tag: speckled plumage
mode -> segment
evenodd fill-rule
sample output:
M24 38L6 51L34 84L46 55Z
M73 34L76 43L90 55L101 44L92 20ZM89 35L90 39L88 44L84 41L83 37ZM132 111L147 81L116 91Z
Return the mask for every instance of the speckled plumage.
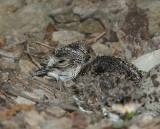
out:
M65 82L66 85L71 81L76 78L78 74L81 70L82 66L83 67L90 62L95 58L95 54L91 48L87 46L81 45L83 44L74 43L67 46L61 48L56 51L50 56L49 57L47 61L48 62L46 66L43 68L35 72L34 75L39 76L47 75L55 78L64 82Z
M138 84L141 79L143 75L143 72L139 71L134 65L126 61L119 58L108 56L96 56L91 48L80 44L72 44L62 48L58 50L54 53L54 58L51 58L48 66L41 70L35 72L35 75L42 75L46 68L46 74L52 77L60 80L66 83L71 81L75 83L72 83L74 94L73 98L74 98L81 111L89 113L94 112L106 114L104 113L110 111L113 104L125 104L131 102L131 101L136 102L140 101L141 94L139 94L138 89L139 89ZM52 64L51 59L54 60ZM66 62L63 66L63 62Z
M77 95L80 100L78 101L84 101L85 104L83 104L84 109L90 108L92 111L101 107L102 108L106 111L112 110L112 106L115 104L126 104L131 102L140 103L139 99L143 96L139 93L139 89L138 84L141 79L143 75L143 72L139 71L135 66L130 63L119 58L108 56L103 56L99 57L98 55L90 64L84 68L76 79L76 87L79 91ZM89 106L91 105L90 103L94 104L94 106Z

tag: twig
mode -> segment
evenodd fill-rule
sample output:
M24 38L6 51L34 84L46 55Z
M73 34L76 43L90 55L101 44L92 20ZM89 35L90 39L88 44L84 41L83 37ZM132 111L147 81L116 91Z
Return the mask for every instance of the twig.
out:
M53 80L51 83L50 81L40 77L35 76L34 75L33 80L42 85L43 85L45 86L41 87L42 89L46 90L46 86L48 86L52 88L54 90L51 91L48 87L47 90L52 93L53 93L56 98L57 98L56 94L57 88L59 91L61 86L62 87L59 83L55 82L57 83L53 83Z
M27 44L27 52L32 62L40 69L41 69L41 65L30 55L29 44Z
M37 103L47 105L52 107L55 106L59 107L66 110L70 110L73 111L78 110L78 108L73 106L70 106L66 104L60 103L48 102L42 101L38 99L33 98L25 94L18 90L16 90L11 87L6 87L8 91L9 92L18 96L20 96L24 98L32 101Z
M87 45L89 45L96 42L103 36L107 33L105 32L102 33L94 38L87 41L88 42Z
M31 56L42 59L45 57L41 55L35 55L30 53L30 57ZM26 51L22 51L26 54L28 54L28 52Z
M51 82L45 79L43 79L40 77L35 76L32 78L40 83L42 83L49 86L54 88L54 87L59 90L60 90L60 86L58 85L61 85L57 83L53 83L53 81ZM54 84L54 85L53 86L53 84Z
M39 41L36 41L36 43L46 47L52 49L50 48L54 49L55 49L55 48L43 43Z
M21 78L20 80L17 76L16 79L18 79L18 80L23 86L25 90L30 91L30 90L22 80L21 82Z
M3 50L0 50L0 55L3 57L10 58L15 60L19 57L17 56L12 52L7 52Z
M96 37L95 38L94 40L95 42L99 40L100 38L106 34L106 32L104 32L102 33Z
M49 82L49 85L47 82L49 81L45 82L46 80L43 79L39 77L34 76L33 79L33 81L35 81L40 84L42 85L39 85L38 89L39 88L40 88L48 92L53 95L55 95L56 87L55 89L55 85L54 87L52 83L52 86ZM42 86L42 87L39 86L43 85Z

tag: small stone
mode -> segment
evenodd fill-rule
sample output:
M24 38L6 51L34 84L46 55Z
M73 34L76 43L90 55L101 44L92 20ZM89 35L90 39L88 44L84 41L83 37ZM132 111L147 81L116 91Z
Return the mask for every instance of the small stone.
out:
M46 122L41 123L41 128L44 129L70 129L72 126L72 121L71 120L66 118L67 117L63 117L63 118L51 120L47 120Z
M105 118L100 121L100 122L89 125L86 129L97 129L108 128L109 129L111 127L112 123L112 122Z
M0 10L0 14L9 14L15 12L18 8L18 7L13 5L9 5L5 7Z
M15 50L14 48L14 52L7 52L6 50L2 50L1 48L0 52L0 56L1 55L5 57L6 57L10 58L5 60L13 62L14 62L13 58L14 59L18 60L20 58L21 54L22 53L18 50Z
M79 22L79 17L78 16L71 13L72 14L63 15L63 14L55 16L55 21L59 23L66 23L75 22Z
M17 69L17 64L13 62L15 61L12 59L7 59L5 60L0 60L0 68L3 70L13 70Z
M24 121L28 123L26 124L29 124L31 126L35 126L39 124L40 123L45 121L45 120L40 114L39 115L37 111L30 111L29 113L28 111L24 117Z
M18 96L15 101L19 104L23 104L32 105L36 104L36 103L32 101L19 96ZM26 94L26 95L31 97L34 98L39 99L39 96L37 94L24 91L20 91L25 94Z
M9 120L1 120L1 126L0 127L6 129L14 129L12 128L16 129L19 129L20 128L18 124L16 122Z
M27 38L27 36L23 34L19 34L19 35L8 35L8 36L6 36L6 44L11 46L11 45L17 45L17 44L20 44L25 42ZM15 47L15 46L14 46ZM18 46L17 47L18 47ZM16 49L16 48L15 48ZM20 51L20 50L19 51Z
M86 128L92 121L92 120L91 116L84 114L81 114L74 116L73 122L73 126L76 127L78 126L80 128Z
M112 42L114 43L110 44L111 48L112 53L111 51L112 55L114 55L118 52L123 52L122 46L121 46L120 42Z
M117 33L111 30L110 32L110 36L109 41L112 42L118 42L119 40L117 36Z
M81 6L77 6L73 8L73 12L74 14L78 14L81 18L82 19L89 18L90 17L96 12L98 8L94 6L90 6L82 5Z
M138 38L142 38L140 39L147 41L149 37L148 28L149 22L147 21L149 21L147 13L147 11L137 7L136 2L137 1L131 1L128 6L129 6L128 11L125 15L124 13L122 17L120 17L119 24L120 27L122 31L124 31L127 37L129 36L134 37L134 39ZM125 18L123 16L126 15Z
M160 64L159 55L160 57L160 49L153 51L149 53L147 53L143 55L132 61L133 64L140 69L140 70L145 71L147 72L155 66L159 64Z
M9 73L8 72L2 73L0 70L0 78L1 78L0 82L4 82L3 83L7 81L8 79Z
M48 112L57 117L61 117L65 115L66 113L66 111L58 107L55 107L51 108L53 107L49 107L47 108L47 112Z
M91 18L89 19L88 19L83 22L78 26L77 31L83 33L102 33L104 30L104 28L100 22L95 20Z
M153 120L153 116L147 115L143 115L142 119L141 117L141 122L145 124L146 124L151 121Z
M160 31L160 23L159 25L160 21L160 12L159 14L160 10L159 5L160 5L160 1L158 0L151 1L149 0L137 0L137 6L143 9L147 9L149 10L147 15L149 16L149 33L151 36L155 34L155 33L159 33Z
M33 92L35 94L40 97L39 98L39 99L44 100L46 97L47 100L51 100L53 96L52 96L47 92L41 89L34 89Z
M99 43L96 43L92 45L92 48L96 54L100 56L105 55L111 55L111 49L103 44Z
M52 37L52 41L59 42L60 47L61 46L66 45L80 41L82 41L84 39L84 35L79 33L75 31L69 31L64 30L60 31L57 31L53 32Z
M59 8L55 10L53 10L50 14L50 16L54 17L55 22L60 23L66 23L75 22L79 22L80 19L78 15L73 14L72 9L74 7L70 6L68 8L68 6L63 8Z
M36 68L34 64L27 60L22 60L22 58L19 62L19 66L21 70L21 72L22 72L26 74L32 73Z
M157 44L159 49L160 38L160 35L155 35L152 39L153 44L157 46Z
M141 129L138 127L139 126L134 124L130 126L129 129Z
M6 0L8 1L4 0L1 0L0 3L1 3L0 6L0 15L5 15L10 14L16 11L17 11L18 8L23 6L23 2L20 0Z

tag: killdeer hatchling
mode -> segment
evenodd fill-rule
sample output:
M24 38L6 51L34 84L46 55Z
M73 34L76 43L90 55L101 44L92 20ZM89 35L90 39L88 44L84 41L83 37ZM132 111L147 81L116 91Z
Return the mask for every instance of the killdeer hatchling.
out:
M118 104L126 104L132 102L136 103L140 103L141 98L142 96L140 92L138 84L143 76L143 72L139 70L132 64L120 58L109 56L97 56L90 47L78 43L74 43L63 47L59 49L49 58L48 63L45 67L35 72L34 75L38 76L42 76L46 75L56 79L56 80L64 82L64 85L70 87L68 86L74 87L75 93L73 97L78 105L80 110L84 112L91 113L96 112L104 115L108 115L110 110L112 110L113 105Z
M67 46L61 48L56 51L50 56L49 55L47 65L43 68L39 70L34 73L35 76L43 76L47 75L47 76L55 78L57 81L61 81L64 82L65 86L70 86L66 84L68 84L74 80L80 72L82 68L90 62L95 58L95 54L91 48L78 43L74 43Z

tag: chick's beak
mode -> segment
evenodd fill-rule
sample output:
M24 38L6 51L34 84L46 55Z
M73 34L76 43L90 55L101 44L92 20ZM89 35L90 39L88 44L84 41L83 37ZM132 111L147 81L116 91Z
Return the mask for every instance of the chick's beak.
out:
M47 75L47 74L50 70L50 68L43 68L41 69L40 69L36 71L35 71L33 75L36 76L43 76Z

